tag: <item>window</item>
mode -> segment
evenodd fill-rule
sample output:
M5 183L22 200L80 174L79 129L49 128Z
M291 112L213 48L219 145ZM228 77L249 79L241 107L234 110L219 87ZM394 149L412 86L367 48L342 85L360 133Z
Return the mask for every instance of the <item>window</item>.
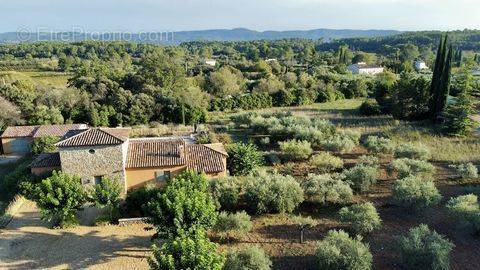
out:
M91 154L94 154L95 152L95 150L94 149L90 149L88 152Z
M156 171L155 174L155 180L158 181L165 181L170 179L171 173L170 171Z
M94 176L94 182L95 186L96 184L100 184L102 181L103 176Z

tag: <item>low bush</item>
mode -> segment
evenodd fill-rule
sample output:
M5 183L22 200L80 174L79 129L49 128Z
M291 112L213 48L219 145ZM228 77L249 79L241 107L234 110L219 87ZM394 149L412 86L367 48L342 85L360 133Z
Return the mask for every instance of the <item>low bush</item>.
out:
M452 198L449 200L446 206L449 211L455 219L460 221L460 224L466 227L470 227L477 235L480 231L480 207L477 196L472 194Z
M258 214L265 213L291 213L303 200L303 191L297 181L292 176L284 176L277 173L269 173L261 171L251 176L247 177L244 197L244 201L248 204L251 210Z
M401 158L399 159L394 159L391 163L387 168L387 172L391 175L395 172L400 179L410 176L417 176L421 177L428 178L435 172L435 167L427 161L411 159L407 158Z
M350 152L355 148L356 144L349 136L344 136L337 134L331 138L324 141L322 145L326 150L331 151L342 153L345 153Z
M252 228L252 222L250 216L246 212L242 211L243 212L232 213L222 212L218 215L216 224L214 225L213 230L217 233L223 237L227 237L242 236L248 233Z
M227 254L226 262L223 269L228 270L270 270L272 266L272 263L269 257L265 254L264 250L257 246L252 246L245 249L233 251Z
M379 115L382 113L381 108L377 102L373 100L365 100L361 105L359 109L360 113L361 114L367 116Z
M106 178L108 177L103 177L100 183L94 185L89 195L89 200L94 203L97 207L101 208L105 208L108 214L107 218L108 218L110 222L116 222L119 216L119 210L120 196L123 190L118 180L112 179Z
M160 189L152 185L147 185L147 186L132 190L128 191L125 201L125 206L127 211L131 214L142 217L146 217L149 216L146 206L148 202L152 200L155 196L155 194L159 193Z
M240 183L241 180L237 177L228 177L224 178L214 178L209 181L209 191L214 199L218 209L226 210L230 210L235 209L238 205L239 200L242 190L242 186Z
M246 175L250 173L257 168L263 164L263 156L258 150L256 146L252 144L239 143L235 143L227 146L227 150L229 157L227 160L227 166L231 175Z
M478 173L478 169L474 164L470 162L470 163L461 164L457 165L451 165L450 167L454 168L456 172L462 180L468 180L475 179L479 177Z
M342 130L337 133L342 137L345 137L350 139L351 140L357 145L358 145L361 137L361 133L357 131L353 130L352 130L346 129L348 130Z
M361 155L357 164L362 165L373 167L379 167L379 161L378 157L371 155Z
M317 269L332 270L371 270L373 258L368 245L361 242L362 238L358 236L355 238L350 238L346 232L342 231L328 231L326 238L318 243L316 251Z
M152 249L153 257L148 258L148 262L151 270L166 270L189 269L198 269L221 270L225 262L225 257L220 251L219 253L217 244L211 242L202 230L195 230L187 234L182 234L169 238L160 246L153 244Z
M303 181L301 185L304 191L305 196L311 201L316 202L323 204L329 203L338 204L343 204L350 203L353 198L353 192L349 184L343 181L337 177L333 177L329 174L317 175L311 174L307 176L307 180Z
M365 140L363 144L366 149L371 152L376 153L392 154L394 151L395 147L391 140L387 138L380 137L374 136L368 136Z
M328 152L322 152L320 153L315 155L311 157L309 161L309 165L316 168L316 169L322 173L326 173L337 169L343 168L343 160L340 158L333 155Z
M340 221L347 223L349 227L349 231L355 234L361 234L361 235L372 232L374 230L380 228L381 224L381 220L379 215L375 207L372 203L368 202L369 203L356 204L349 207L343 207L339 212Z
M431 155L429 150L425 145L421 144L405 143L407 144L402 144L397 146L394 153L395 158L408 158L413 159L426 160L430 159Z
M408 269L417 269L421 270L425 269L448 270L449 268L449 257L450 253L454 247L454 244L444 237L436 232L429 229L427 225L422 224L417 227L410 229L408 235L401 237L398 244L402 263Z
M431 206L438 205L442 197L432 180L426 180L421 178L417 176L408 176L408 177L395 181L392 192L392 195L395 201L400 205L406 207L410 207L415 209L424 208Z
M305 160L309 158L313 152L310 142L305 141L289 140L291 141L279 142L280 149L284 158L287 160L298 161Z
M378 172L378 168L359 164L352 168L344 171L343 174L345 181L351 184L352 188L357 192L365 192L369 190L371 185L375 184L377 180Z

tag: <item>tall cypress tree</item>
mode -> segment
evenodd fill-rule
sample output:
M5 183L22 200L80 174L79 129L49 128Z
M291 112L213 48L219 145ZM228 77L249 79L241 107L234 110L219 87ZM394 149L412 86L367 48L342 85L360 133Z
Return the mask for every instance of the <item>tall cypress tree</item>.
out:
M450 85L450 79L452 63L453 51L452 45L447 50L448 35L441 38L439 46L437 53L437 57L435 63L434 72L432 78L430 93L431 94L430 113L432 120L436 121L445 107L447 98L449 93Z

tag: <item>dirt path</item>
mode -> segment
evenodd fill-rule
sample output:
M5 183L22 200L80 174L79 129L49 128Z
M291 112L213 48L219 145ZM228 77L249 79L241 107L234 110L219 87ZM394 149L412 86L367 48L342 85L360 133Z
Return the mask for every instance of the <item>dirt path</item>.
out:
M0 269L106 269L148 269L147 259L150 254L150 239L152 232L143 230L146 225L140 224L123 227L115 226L94 227L86 226L79 226L75 228L57 230L49 229L48 224L40 220L38 210L33 202L27 202L22 206L17 215L7 227L0 231Z

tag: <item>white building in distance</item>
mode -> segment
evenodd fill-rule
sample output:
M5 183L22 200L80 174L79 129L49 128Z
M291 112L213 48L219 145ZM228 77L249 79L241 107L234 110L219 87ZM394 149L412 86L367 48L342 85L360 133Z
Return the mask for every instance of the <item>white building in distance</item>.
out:
M360 62L356 64L353 64L347 67L347 70L353 73L354 74L376 74L381 73L384 71L384 67L368 65L367 64L363 62Z
M207 59L206 61L205 59L205 64L211 66L215 66L216 64L216 60L211 59Z
M416 62L415 60L414 66L416 70L421 71L419 70L429 69L425 62L423 61L421 61L417 60Z

